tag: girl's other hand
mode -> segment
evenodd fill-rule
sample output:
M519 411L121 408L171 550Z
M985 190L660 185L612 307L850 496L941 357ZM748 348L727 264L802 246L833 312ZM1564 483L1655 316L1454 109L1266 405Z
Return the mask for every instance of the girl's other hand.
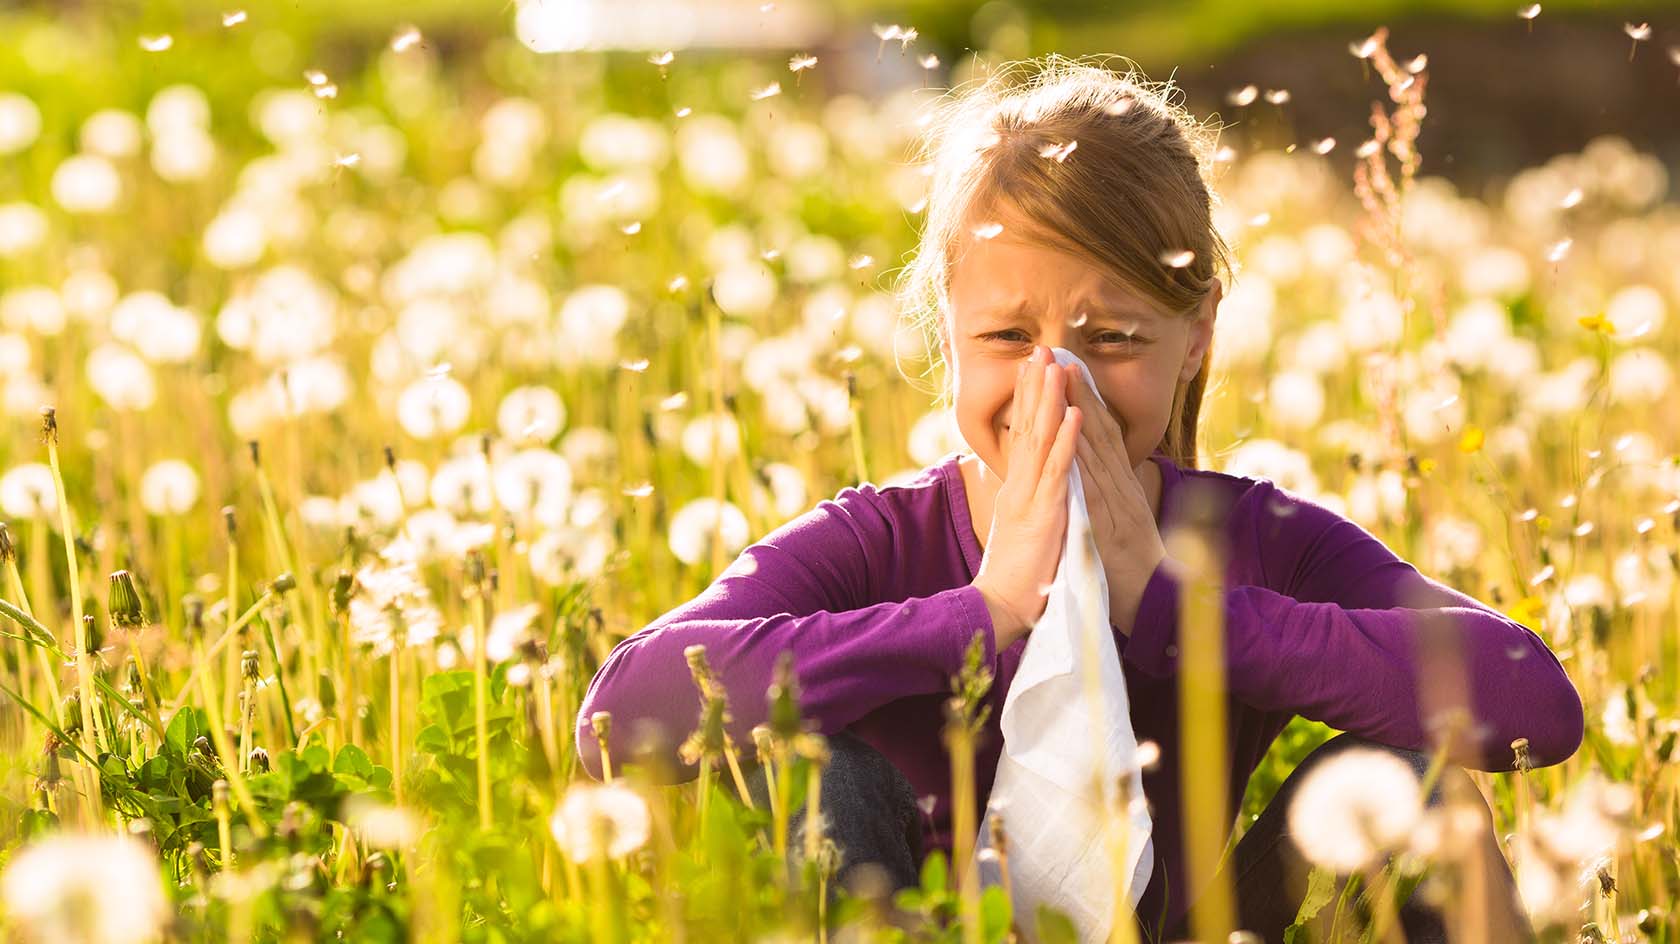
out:
M1066 376L1042 346L1035 346L1033 353L1020 367L1010 410L1006 479L999 489L981 567L971 585L982 591L993 623L996 649L1000 651L1026 635L1045 609L1048 588L1053 581L1065 546L1069 471L1074 460L1082 418L1079 408L1067 405L1063 386Z

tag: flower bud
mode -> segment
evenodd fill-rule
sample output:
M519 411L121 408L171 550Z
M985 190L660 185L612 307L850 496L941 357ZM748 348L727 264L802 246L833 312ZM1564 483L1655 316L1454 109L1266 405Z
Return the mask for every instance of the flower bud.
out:
M251 769L260 772L268 772L270 769L270 758L268 753L263 747L256 747L251 750L249 756Z
M244 650L241 659L241 673L243 680L254 681L259 678L259 668L258 653L254 650Z
M0 565L12 561L15 557L15 549L8 527L0 521Z
M271 591L276 595L282 595L295 589L297 585L295 577L290 572L283 572L274 579L270 586Z
M134 575L125 570L120 570L111 574L110 590L105 599L105 608L111 615L111 621L119 626L140 626L146 623L146 614L140 603L140 592L134 588Z

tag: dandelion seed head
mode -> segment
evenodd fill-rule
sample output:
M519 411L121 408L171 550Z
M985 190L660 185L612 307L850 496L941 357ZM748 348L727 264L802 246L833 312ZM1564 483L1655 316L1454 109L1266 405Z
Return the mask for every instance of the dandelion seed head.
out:
M560 806L550 819L550 830L560 847L574 862L583 863L602 855L612 859L622 858L642 847L648 839L652 819L646 803L637 792L621 784L598 784L580 781L570 787Z
M165 459L152 464L142 475L139 485L141 503L148 513L159 516L173 516L185 514L196 504L199 494L199 479L193 467L179 459Z
M126 834L92 835L53 832L24 845L13 853L0 880L0 889L11 928L22 933L24 939L44 941L86 941L101 944L138 944L158 938L169 916L169 904L155 853L145 841Z
M1307 860L1342 874L1364 868L1386 851L1397 847L1413 830L1422 812L1422 795L1416 775L1406 762L1387 751L1350 747L1313 766L1290 803L1288 814L1290 835Z

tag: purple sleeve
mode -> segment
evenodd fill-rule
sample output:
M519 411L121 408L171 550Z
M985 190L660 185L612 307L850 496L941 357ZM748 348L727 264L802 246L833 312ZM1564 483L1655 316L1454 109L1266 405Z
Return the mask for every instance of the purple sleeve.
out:
M1268 584L1285 588L1284 593L1260 586L1233 586L1226 589L1227 683L1235 698L1262 711L1288 711L1382 743L1413 750L1431 749L1418 694L1419 650L1427 618L1448 629L1460 650L1474 723L1473 756L1459 761L1489 772L1514 768L1513 739L1527 737L1535 766L1557 764L1573 754L1582 740L1584 723L1581 697L1557 659L1536 633L1471 598L1424 576L1363 528L1323 507L1262 482L1237 506L1232 516L1250 514L1262 522L1258 528L1236 527L1233 535L1250 535L1254 546L1230 548L1233 555L1256 554ZM1172 564L1164 560L1147 583L1125 657L1146 673L1163 676L1176 672L1180 584Z
M697 725L701 704L683 653L688 646L704 643L712 669L726 689L731 717L728 732L744 756L754 756L750 730L769 718L766 695L777 655L792 649L803 715L831 735L885 704L910 695L946 692L976 631L982 633L988 665L996 655L990 615L978 590L968 585L898 602L877 602L893 568L905 565L890 554L892 525L871 485L847 489L746 548L698 597L671 610L616 646L594 676L576 717L578 753L588 774L602 777L600 753L589 718L602 709L614 716L608 745L616 767L627 760L639 726L656 725L664 737L676 783L697 776L697 767L683 764L674 749Z

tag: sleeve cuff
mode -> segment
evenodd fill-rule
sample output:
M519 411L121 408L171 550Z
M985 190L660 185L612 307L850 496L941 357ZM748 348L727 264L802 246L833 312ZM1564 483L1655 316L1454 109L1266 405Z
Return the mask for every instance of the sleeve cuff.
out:
M1145 585L1129 639L1124 640L1121 650L1124 657L1145 673L1164 678L1171 674L1176 664L1178 653L1177 641L1179 620L1180 586L1171 557L1161 559Z
M964 657L975 632L980 630L983 641L985 665L991 666L997 658L995 633L990 614L980 590L971 584L949 591L956 601L959 617L955 643L955 654L952 661L953 674L962 667Z

